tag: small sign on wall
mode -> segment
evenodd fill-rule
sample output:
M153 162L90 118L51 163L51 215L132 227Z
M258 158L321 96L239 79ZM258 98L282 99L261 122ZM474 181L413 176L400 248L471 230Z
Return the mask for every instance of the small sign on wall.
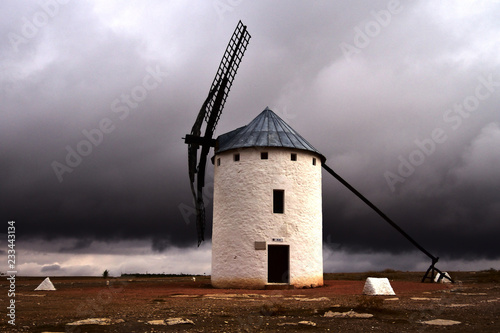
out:
M272 238L272 242L284 242L284 238Z
M264 241L255 241L255 250L266 250L266 242Z

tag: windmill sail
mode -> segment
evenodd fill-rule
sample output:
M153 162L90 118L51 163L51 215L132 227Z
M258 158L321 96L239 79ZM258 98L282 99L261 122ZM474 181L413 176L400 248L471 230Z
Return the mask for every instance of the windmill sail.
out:
M186 136L185 141L188 145L188 157L189 175L194 202L196 209L196 222L199 246L204 239L205 227L205 208L203 198L203 190L205 183L205 170L208 155L211 147L215 147L215 141L213 135L223 109L233 81L249 41L251 37L243 23L240 20L230 40L213 81L208 95L199 112L190 134ZM204 120L206 123L205 132L203 138L201 135ZM201 152L198 160L198 150L201 145Z

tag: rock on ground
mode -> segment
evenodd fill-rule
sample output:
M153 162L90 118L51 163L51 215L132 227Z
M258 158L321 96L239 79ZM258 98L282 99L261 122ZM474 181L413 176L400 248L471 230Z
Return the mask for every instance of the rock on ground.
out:
M99 318L98 318L90 318L86 319L73 322L66 324L72 326L87 325L109 325L124 322L124 320L122 319Z
M447 326L461 324L461 322L457 321L441 319L433 319L435 320L425 321L421 323L432 325Z
M195 324L192 320L181 318L169 318L165 320L155 320L147 321L147 324L152 325L170 325L168 326L175 325L186 324L190 324L194 325Z
M169 318L166 320L166 324L169 325L187 324L191 324L194 325L195 323L189 319L177 318Z
M324 317L345 318L369 318L373 317L373 314L365 313L358 313L354 311L350 310L352 311L342 312L335 312L329 311L324 314Z

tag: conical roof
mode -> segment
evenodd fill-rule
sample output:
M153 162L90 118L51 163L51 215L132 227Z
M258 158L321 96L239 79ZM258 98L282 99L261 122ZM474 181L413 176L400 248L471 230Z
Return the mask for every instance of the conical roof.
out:
M233 149L255 147L281 147L292 148L309 151L316 153L321 157L322 161L325 160L324 156L317 150L306 140L270 109L268 107L247 125L221 135L217 139L217 144L215 153L218 153Z

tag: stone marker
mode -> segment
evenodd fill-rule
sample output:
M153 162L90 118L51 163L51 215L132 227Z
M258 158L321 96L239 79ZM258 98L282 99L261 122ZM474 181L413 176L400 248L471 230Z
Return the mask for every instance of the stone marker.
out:
M396 295L393 290L387 278L380 278L368 277L365 283L363 291L363 294L368 295Z
M56 289L50 280L48 276L44 281L41 282L39 286L34 290L36 291L51 291L56 290Z

